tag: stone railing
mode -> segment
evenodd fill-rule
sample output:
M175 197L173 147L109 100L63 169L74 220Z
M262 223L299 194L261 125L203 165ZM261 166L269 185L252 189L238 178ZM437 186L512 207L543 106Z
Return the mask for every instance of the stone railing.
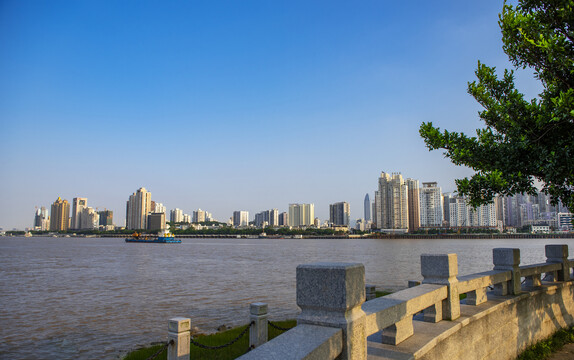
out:
M457 254L432 255L428 254L421 255L421 266L422 284L382 297L366 301L366 290L372 292L372 286L365 286L365 270L363 264L351 263L319 263L299 265L296 272L297 302L302 311L297 319L297 326L266 343L266 325L264 335L255 333L254 338L265 339L250 342L256 348L239 358L244 360L257 359L367 359L367 337L380 332L382 343L397 345L414 334L413 319L416 315L418 320L434 323L444 320L456 320L460 315L460 294L466 294L465 305L478 305L488 301L489 287L494 290L492 294L500 296L513 296L542 284L542 277L545 273L544 281L561 282L570 280L570 270L574 264L574 260L568 260L568 245L545 245L546 263L520 266L520 249L498 248L493 250L493 270L481 273L458 277ZM252 310L251 321L257 322L258 310ZM189 359L180 355L168 359ZM178 348L176 343L170 347Z

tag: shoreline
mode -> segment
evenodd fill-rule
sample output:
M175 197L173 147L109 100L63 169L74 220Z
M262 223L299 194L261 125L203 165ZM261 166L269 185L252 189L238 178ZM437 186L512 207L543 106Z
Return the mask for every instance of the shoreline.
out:
M574 238L574 233L527 234L453 234L449 233L441 234L393 234L373 233L365 236L363 235L297 235L275 236L241 235L219 234L175 234L177 238L203 238L207 239L211 238L215 239L219 238L240 239L283 239L287 240L296 239L355 239L359 240L364 239L464 239L570 239ZM31 236L17 235L1 235L0 237L51 237L62 238L66 237L71 238L126 238L130 235L114 233L116 234L32 234ZM150 238L158 235L146 235Z

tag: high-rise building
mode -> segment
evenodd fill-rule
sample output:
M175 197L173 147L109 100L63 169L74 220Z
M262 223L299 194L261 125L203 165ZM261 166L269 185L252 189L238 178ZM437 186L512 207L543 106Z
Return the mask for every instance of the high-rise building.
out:
M279 214L278 219L278 225L281 226L289 226L288 212L283 212Z
M184 221L183 216L184 215L182 210L178 208L176 208L170 211L170 222L180 223Z
M147 229L147 221L148 215L151 211L151 193L142 187L130 196L127 202L126 213L126 229Z
M161 212L157 213L150 213L148 216L148 230L153 230L153 231L166 229L166 221L165 214L164 212Z
M69 202L58 197L58 199L51 205L50 226L50 231L67 231L69 228L70 216L70 206Z
M162 203L154 202L152 201L153 206L152 207L152 213L162 213L166 214L167 213L166 208Z
M423 186L420 190L420 227L439 227L443 225L443 201L441 188L437 184L436 182L424 182Z
M278 226L279 224L279 213L277 209L273 209L269 210L266 210L259 213L255 214L254 223L256 227L271 226L271 227Z
M46 208L42 206L41 208L36 210L34 221L34 229L37 230L41 231L45 231L49 230L49 224L50 226L48 212Z
M365 196L364 201L364 220L367 222L371 221L371 203L370 198L368 192Z
M297 227L306 226L310 226L314 224L315 215L314 212L314 204L290 204L289 209L288 222L289 226Z
M87 207L87 198L81 198L77 197L73 199L72 208L72 216L70 229L81 229L81 218L83 209Z
M403 179L401 174L397 173L390 175L386 173L382 172L378 182L378 190L375 194L375 224L378 229L408 229L409 224L408 219L408 187Z
M408 178L406 182L408 189L408 215L409 227L408 225L409 232L414 232L418 230L421 224L420 211L419 181L414 179Z
M349 226L350 220L350 205L346 202L340 202L329 205L329 209L330 216L329 220L332 225L339 226Z
M80 224L80 229L86 230L97 229L99 225L99 213L95 211L92 207L86 207L82 209L82 210L80 218L81 219Z
M248 226L249 224L249 212L247 211L234 211L233 216L233 226L239 227L242 226Z
M450 205L454 200L454 199L451 193L447 193L443 194L443 217L446 222L449 227L450 225Z
M113 226L113 211L109 210L104 210L99 212L99 225L104 227Z
M195 223L205 222L206 220L206 211L204 211L200 209L196 210L198 211L193 211L192 215L192 222Z
M450 207L449 205L450 213L450 227L490 227L492 228L497 227L497 220L496 211L497 207L495 203L478 206L476 209L468 204L467 199L458 196L451 198Z

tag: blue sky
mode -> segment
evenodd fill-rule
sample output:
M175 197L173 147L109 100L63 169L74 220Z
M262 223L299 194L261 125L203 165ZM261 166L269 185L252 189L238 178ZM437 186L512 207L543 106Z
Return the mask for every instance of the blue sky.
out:
M89 206L114 210L115 224L125 224L125 201L141 186L152 192L152 199L190 214L197 207L212 212L217 219L225 222L236 209L254 213L274 207L286 212L289 203L315 203L316 217L327 219L329 203L349 201L353 220L363 216L362 203L365 193L374 194L380 172L401 172L403 176L426 181L437 181L445 192L455 190L454 178L472 175L470 170L454 166L438 151L429 153L418 133L420 122L431 121L442 128L470 133L482 125L478 118L479 105L466 92L467 82L473 80L478 59L501 70L510 66L503 51L497 20L503 1L440 1L436 2L344 1L33 1L3 0L0 4L0 164L0 226L5 229L31 227L35 206L48 206L60 196L70 201L75 197L87 197ZM533 97L539 89L530 74L518 73L518 87Z

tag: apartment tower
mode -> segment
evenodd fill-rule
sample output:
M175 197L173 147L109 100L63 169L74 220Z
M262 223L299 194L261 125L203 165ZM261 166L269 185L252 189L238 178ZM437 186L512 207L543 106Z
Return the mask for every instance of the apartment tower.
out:
M126 213L126 229L147 229L147 223L148 215L151 211L151 193L142 187L130 196L127 202Z

